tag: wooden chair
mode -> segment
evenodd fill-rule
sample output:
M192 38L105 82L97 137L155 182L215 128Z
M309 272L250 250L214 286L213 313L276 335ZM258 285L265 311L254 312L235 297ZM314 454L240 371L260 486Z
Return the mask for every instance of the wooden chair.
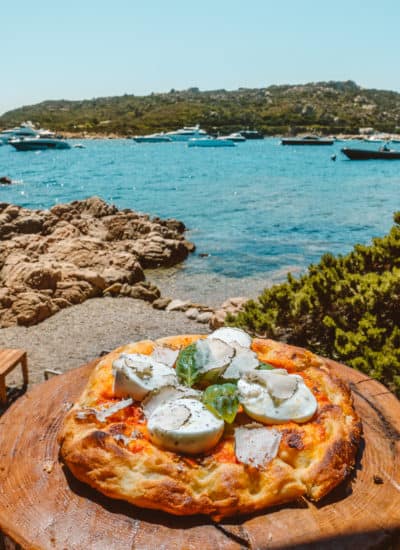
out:
M21 365L23 378L24 387L28 386L28 378L27 355L25 350L19 349L4 349L0 349L0 405L7 405L6 375L8 374L19 364Z

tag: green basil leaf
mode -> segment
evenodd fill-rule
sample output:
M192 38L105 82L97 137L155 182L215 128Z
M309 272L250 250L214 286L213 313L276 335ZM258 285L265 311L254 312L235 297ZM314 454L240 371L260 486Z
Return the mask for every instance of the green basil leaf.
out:
M231 383L226 383L224 384L217 384L209 386L204 392L202 399L205 406L214 414L228 423L232 423L236 416L238 410L239 404L237 389L236 385Z
M276 367L267 363L261 363L261 361L258 367L256 367L256 370L274 370Z
M200 373L200 368L196 364L196 344L194 343L186 347L181 350L178 356L176 363L176 371L179 382L189 387L191 387L195 384L199 377Z

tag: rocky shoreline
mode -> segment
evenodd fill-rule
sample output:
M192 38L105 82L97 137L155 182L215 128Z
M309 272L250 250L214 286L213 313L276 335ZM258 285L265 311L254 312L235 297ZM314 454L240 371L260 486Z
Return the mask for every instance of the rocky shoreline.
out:
M97 197L92 197L85 200L57 205L48 210L33 210L6 203L0 203L0 329L14 325L31 326L38 324L63 309L82 303L91 298L108 297L129 297L152 303L154 308L160 310L185 312L188 319L215 327L222 325L227 311L236 312L247 298L235 298L228 300L217 309L197 303L161 296L159 289L145 278L145 270L173 266L183 261L196 247L185 239L185 224L175 219L164 220L137 213L129 209L120 210Z
M161 296L157 287L145 280L144 269L172 266L184 260L196 247L184 239L185 225L177 220L163 220L134 212L128 209L120 210L95 196L85 200L57 205L48 210L32 210L6 203L0 203L0 327L4 328L15 324L27 326L36 324L67 307L81 303L90 298L104 296L124 296L152 302Z

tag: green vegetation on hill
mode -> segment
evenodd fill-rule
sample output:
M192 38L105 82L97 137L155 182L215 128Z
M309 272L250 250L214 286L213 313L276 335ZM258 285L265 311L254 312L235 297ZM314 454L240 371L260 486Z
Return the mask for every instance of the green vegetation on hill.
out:
M73 101L62 100L48 101L7 112L0 119L0 127L4 128L29 120L59 132L116 133L127 136L131 135L173 130L184 125L199 124L209 132L230 132L249 127L258 129L268 135L308 132L318 132L322 134L358 133L360 127L371 127L378 131L395 132L400 131L400 94L395 92L361 88L351 81L343 82L322 82L303 85L285 85L256 89L240 88L235 91L218 90L210 91L200 91L196 88L142 96L126 95L118 97L95 98L91 100Z
M305 347L323 355L337 359L359 370L380 381L400 397L400 211L394 215L395 224L387 235L382 238L375 238L370 246L356 245L351 253L345 256L324 255L319 264L309 266L308 273L297 280L289 274L287 282L265 290L257 301L248 302L244 311L227 320L227 324L239 326L255 334L285 340L289 343Z

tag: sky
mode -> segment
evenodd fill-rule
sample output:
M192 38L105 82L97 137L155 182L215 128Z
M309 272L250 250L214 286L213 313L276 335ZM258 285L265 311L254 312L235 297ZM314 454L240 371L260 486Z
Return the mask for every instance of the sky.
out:
M400 49L400 0L394 0L300 0L69 0L65 2L21 0L16 1L0 0L1 41L2 49L0 60L0 114L23 105L29 105L50 99L64 99L75 100L126 94L146 95L152 92L167 92L171 89L181 90L193 87L208 90L224 88L230 91L239 87L264 87L275 84L294 84L332 80L353 80L363 87L400 91L399 53Z

